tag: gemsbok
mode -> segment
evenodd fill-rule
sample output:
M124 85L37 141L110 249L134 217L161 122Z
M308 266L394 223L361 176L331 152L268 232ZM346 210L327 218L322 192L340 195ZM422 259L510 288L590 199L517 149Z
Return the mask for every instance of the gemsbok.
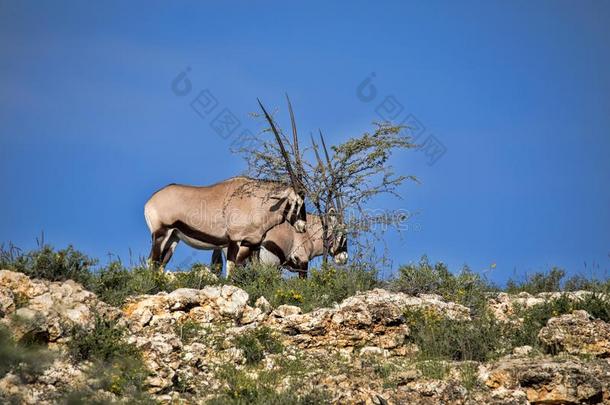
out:
M291 180L290 186L277 182L253 179L245 177L235 177L210 186L195 186L171 184L159 190L146 202L144 210L145 219L152 236L152 245L149 260L163 268L170 260L179 241L183 241L195 249L210 250L227 247L227 277L235 266L241 263L249 253L249 249L260 246L266 233L274 227L286 221L299 233L305 232L306 228L305 192L302 181L298 176L301 168L295 173L281 138L270 116L259 101L260 106L273 131ZM295 129L293 142L298 143ZM293 129L295 128L293 115L291 110Z
M324 184L327 188L326 213L322 216L311 214L306 215L306 232L299 232L288 223L279 224L268 231L259 247L255 249L241 248L238 254L240 258L252 258L260 263L268 265L288 268L299 273L299 277L307 277L308 263L316 257L323 256L325 249L325 238L327 251L337 264L345 264L348 259L346 229L344 208L342 199L335 190L337 181L323 136L319 134L326 159L327 165L325 166L318 153L318 147L312 137L313 147ZM227 249L215 249L212 258L212 267L222 267L223 259L223 252L228 257Z
M323 217L312 214L307 214L307 221L306 232L300 234L290 223L282 223L268 231L259 248L251 250L240 248L239 256L243 258L251 258L263 264L267 265L287 268L298 273L300 277L306 277L308 269L309 262L315 258L324 255L324 230ZM332 211L328 216L329 220L328 253L334 260L336 264L345 264L348 259L346 234L338 229L338 219ZM222 266L222 253L227 254L226 249L216 249L213 254L212 261L212 266Z

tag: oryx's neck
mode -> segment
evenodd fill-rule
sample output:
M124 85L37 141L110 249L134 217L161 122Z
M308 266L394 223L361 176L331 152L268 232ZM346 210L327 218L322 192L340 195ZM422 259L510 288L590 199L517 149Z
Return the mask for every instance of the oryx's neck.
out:
M323 233L324 235L322 220L318 215L308 214L307 217L307 232L310 239L312 243L312 251L310 254L310 259L323 255L324 251L324 246Z

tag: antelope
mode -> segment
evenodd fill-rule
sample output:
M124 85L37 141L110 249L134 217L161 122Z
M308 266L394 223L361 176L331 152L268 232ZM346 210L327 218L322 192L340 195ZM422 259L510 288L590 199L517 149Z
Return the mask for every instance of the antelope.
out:
M196 186L171 184L154 193L146 203L144 209L145 218L152 237L152 245L148 261L160 265L161 269L170 261L179 240L196 249L209 250L227 247L227 277L235 266L241 263L252 249L260 245L266 233L274 227L286 221L292 225L298 234L306 231L305 191L300 179L296 176L280 136L271 118L259 100L259 104L271 126L291 180L290 186L277 182L253 179L245 177L234 177L210 186ZM295 143L298 143L296 129L293 134ZM295 128L293 114L290 106L293 129Z
M263 264L287 268L292 271L298 272L300 277L307 277L308 263L315 258L324 255L324 230L323 217L307 213L306 233L298 233L295 228L288 223L283 223L272 228L266 235L258 249L246 251L245 248L240 248L239 255L245 258L252 258ZM345 264L348 258L347 247L347 239L344 233L338 230L336 214L332 212L328 214L329 221L328 228L332 230L328 242L328 252L333 257L336 264ZM216 249L212 255L212 266L222 266L222 252L226 250Z
M249 250L245 247L238 252L240 256L246 258L253 256L262 264L288 268L299 273L300 277L307 277L308 264L311 260L324 254L326 237L329 253L337 264L345 264L348 258L347 247L347 240L344 230L344 211L341 196L334 196L334 189L337 182L333 170L328 152L321 132L320 137L326 159L327 167L323 164L318 152L318 147L312 137L313 148L324 182L328 187L328 198L326 202L326 215L322 216L311 214L306 214L306 233L301 233L288 223L283 223L272 228L265 236L259 248ZM215 249L212 258L212 267L222 267L222 249ZM325 174L328 169L328 176Z

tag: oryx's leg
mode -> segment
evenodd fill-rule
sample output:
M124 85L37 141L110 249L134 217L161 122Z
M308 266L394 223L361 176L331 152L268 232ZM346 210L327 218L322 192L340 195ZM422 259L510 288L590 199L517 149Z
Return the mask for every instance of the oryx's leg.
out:
M307 262L299 266L298 270L299 278L306 279L308 276L308 264Z
M174 229L170 229L167 237L163 244L162 248L163 250L161 256L161 267L165 267L171 258L180 239L178 237Z
M218 275L222 274L223 260L223 250L221 249L214 249L212 254L211 263L211 270Z
M160 228L152 233L152 244L151 249L148 260L149 260L149 264L155 265L159 265L161 261L164 246L164 242L168 236L168 229L164 228Z
M252 252L251 248L247 246L240 245L236 259L236 264L239 265L244 264L245 260L249 258Z
M236 264L237 258L239 251L239 244L236 242L229 242L228 246L226 262L226 278L229 278Z

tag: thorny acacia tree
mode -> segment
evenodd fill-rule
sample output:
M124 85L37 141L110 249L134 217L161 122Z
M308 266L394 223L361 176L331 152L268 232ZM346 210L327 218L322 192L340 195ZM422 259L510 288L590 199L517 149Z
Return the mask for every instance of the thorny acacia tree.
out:
M306 147L299 145L293 111L287 96L288 109L291 118L292 136L289 138L271 116L267 115L268 127L255 137L241 144L249 146L237 146L234 151L243 155L248 165L247 174L254 178L290 182L291 178L286 169L285 157L278 145L268 133L272 133L274 127L291 153L286 154L294 161L293 165L305 191L309 210L323 218L325 241L324 263L326 261L328 250L328 237L338 229L329 229L329 215L334 211L340 219L335 227L342 227L339 231L346 232L353 237L352 243L364 234L373 235L378 239L388 226L396 225L407 219L403 211L395 210L371 210L368 204L376 197L382 194L390 194L399 198L398 189L406 180L418 181L415 176L396 174L388 162L392 154L399 150L417 147L403 132L404 127L386 123L374 123L373 130L349 139L345 142L327 147L323 134L320 130L316 140L310 133L311 144ZM257 117L265 117L266 114L252 114Z

